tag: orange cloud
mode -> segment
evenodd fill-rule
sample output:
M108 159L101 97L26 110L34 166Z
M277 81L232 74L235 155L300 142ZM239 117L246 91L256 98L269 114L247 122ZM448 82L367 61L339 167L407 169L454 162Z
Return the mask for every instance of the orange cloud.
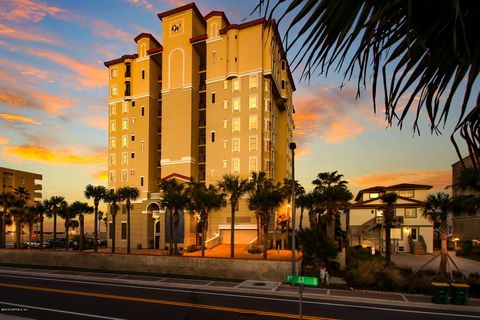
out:
M149 10L153 10L153 7L151 3L146 0L126 0L129 2L136 5L140 5L144 7L145 9ZM181 5L180 2L182 1L178 1L177 5Z
M18 115L9 114L3 113L1 113L0 115L0 119L1 118L7 121L13 122L17 122L37 125L41 123L31 118L26 117Z
M14 29L3 24L0 24L0 36L6 37L14 39L29 41L46 43L53 44L59 43L59 41L57 40L52 39L36 33L30 30L29 32L25 32L20 30Z
M438 190L444 189L447 185L451 185L451 171L447 170L418 171L410 170L404 170L406 171L389 172L385 173L369 174L348 179L352 186L357 186L361 188L365 188L379 185L383 186L387 186L402 183L409 183L431 185Z
M0 136L0 145L5 145L9 143L9 138L6 136Z
M91 25L92 27L92 33L97 36L108 39L116 39L121 40L125 42L129 42L133 41L133 37L130 36L127 32L120 30L116 27L102 20L94 20Z
M69 99L51 95L47 93L41 91L30 89L25 87L23 92L18 92L13 89L0 89L0 102L13 106L20 106L32 108L37 109L42 109L52 114L58 114L62 109L67 108L73 105L74 100Z
M91 88L94 87L101 87L107 85L107 73L105 69L100 67L94 66L88 64L82 63L66 55L61 54L53 51L48 50L44 50L36 48L25 48L23 51L31 55L45 58L65 67L75 73L79 83L85 87Z
M108 119L105 117L90 117L83 119L82 122L87 125L101 130L105 130L105 132L108 128Z
M353 139L369 128L376 128L383 124L378 121L373 115L372 108L361 99L356 100L355 95L356 93L354 89L346 87L341 90L338 87L326 86L324 87L313 88L306 92L300 92L294 96L294 103L296 110L294 117L296 129L295 134L300 141L310 141L314 139L320 139L331 144L336 144Z
M40 162L50 165L81 165L104 164L106 163L106 150L98 152L80 153L72 148L58 149L25 144L26 145L3 146L2 155L6 158L10 158L14 160L24 160Z
M94 179L103 181L107 181L108 179L108 171L106 170L97 170L93 172L92 171L91 175Z
M7 66L14 69L18 71L23 75L29 78L34 77L39 79L44 80L50 83L54 83L54 81L50 79L52 73L35 67L30 65L17 63L9 59L0 58L0 62L3 66ZM12 73L6 77L10 77L14 78L16 74ZM4 70L2 73L6 73Z
M0 3L0 20L6 20L16 22L24 22L24 21L36 23L40 21L46 16L56 16L60 13L64 12L64 10L58 7L48 5L42 2L33 0L2 0Z

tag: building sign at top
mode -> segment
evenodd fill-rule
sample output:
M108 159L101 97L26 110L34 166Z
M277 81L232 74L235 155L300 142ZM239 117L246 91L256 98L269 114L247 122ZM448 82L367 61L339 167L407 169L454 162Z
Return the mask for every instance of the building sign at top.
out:
M171 28L172 32L178 32L181 28L182 25L179 23L175 23L177 24L173 24Z
M177 19L176 21L172 21L169 26L169 29L170 37L172 37L180 35L184 33L184 23L183 19Z

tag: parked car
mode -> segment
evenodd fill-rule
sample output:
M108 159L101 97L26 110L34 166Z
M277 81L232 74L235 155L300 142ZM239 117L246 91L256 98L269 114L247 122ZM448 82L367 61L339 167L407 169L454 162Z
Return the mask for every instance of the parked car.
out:
M55 242L56 246L56 248L63 248L65 247L66 239L64 238L57 238ZM50 243L50 247L53 247L54 239L50 239L46 241ZM69 240L69 247L73 247L73 240Z
M29 241L25 242L24 245L25 249L26 247L35 248L40 248L40 242L39 240L35 240L30 242ZM43 244L43 248L49 248L53 245L50 242L46 241L44 241Z

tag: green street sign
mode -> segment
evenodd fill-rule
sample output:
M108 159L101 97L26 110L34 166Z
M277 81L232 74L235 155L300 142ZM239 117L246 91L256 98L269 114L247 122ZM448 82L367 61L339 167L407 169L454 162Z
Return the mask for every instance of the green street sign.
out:
M318 286L319 284L319 279L316 277L307 276L287 275L286 281L287 283L303 285L310 286Z

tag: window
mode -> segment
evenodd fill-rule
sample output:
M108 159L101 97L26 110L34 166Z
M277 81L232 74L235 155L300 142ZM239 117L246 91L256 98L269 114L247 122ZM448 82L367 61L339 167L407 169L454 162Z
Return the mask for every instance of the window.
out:
M256 109L257 107L257 95L250 95L249 98L249 109Z
M271 129L271 125L270 120L266 119L268 120L265 120L265 131L270 131Z
M257 88L258 86L258 75L250 75L249 78L249 87L250 89Z
M135 107L135 102L136 101L132 100L131 105L133 107Z
M141 110L141 115L144 116L144 108L142 105Z
M239 132L240 130L240 118L233 118L232 121L232 132Z
M118 92L118 88L115 84L115 86L112 86L111 89L111 96L117 96Z
M284 80L281 81L281 86L282 90L285 89L286 81Z
M111 154L109 158L110 158L110 165L113 166L115 165L115 154Z
M370 193L369 196L370 199L374 199L379 198L379 193Z
M145 57L146 55L146 45L144 44L143 43L140 47L140 57Z
M286 65L285 61L282 61L281 66L282 70L285 70L286 69Z
M234 97L232 100L232 111L240 111L240 97Z
M129 81L126 81L125 84L125 91L124 95L126 96L130 96L131 94L131 86Z
M128 113L128 102L126 101L124 101L122 105L122 113Z
M140 148L141 151L144 151L144 141L141 141Z
M236 56L234 59L235 63L236 62L238 61Z
M135 154L133 151L131 154L131 158L134 159L135 158Z
M114 171L110 171L109 174L109 181L110 183L114 183L115 181L115 173Z
M255 115L253 116L249 116L249 130L256 130L257 128L257 116Z
M118 68L116 67L114 68L112 68L111 71L111 78L117 78L118 72Z
M216 51L212 51L211 55L212 59L212 63L215 64L216 62Z
M122 162L121 160L122 165L126 165L128 162L128 157L127 153L122 153Z
M128 145L128 137L127 135L123 135L122 138L122 147L127 147Z
M265 139L264 142L264 151L269 152L271 148L270 147L270 141L269 139Z
M115 138L111 138L110 141L110 147L113 149L117 148L116 147L116 140Z
M135 141L135 135L131 135L131 140L132 142Z
M232 171L233 173L237 173L240 172L240 159L236 158L232 159Z
M131 169L130 171L130 175L133 176L135 175L135 169Z
M232 141L232 152L240 152L240 138L233 138Z
M415 197L414 196L414 190L403 190L399 191L396 191L397 195L404 197L411 198Z
M122 170L121 173L121 181L123 182L127 182L128 180L128 174L127 170Z
M122 221L121 224L121 240L126 240L127 238L127 222Z
M132 117L131 120L131 124L135 124L135 119L136 121L135 117Z
M111 121L110 126L110 130L111 132L115 132L116 130L116 123L115 121Z
M223 84L224 89L228 89L228 80L225 80L224 79Z
M223 140L223 147L225 150L228 146L228 140L229 139L225 138Z
M110 105L110 115L114 115L116 114L115 110L116 112L116 105Z
M257 137L255 136L251 137L249 137L249 151L256 151L257 149Z
M218 35L218 28L216 23L213 23L211 27L211 33L210 37L213 38L217 37Z
M212 101L212 103L215 103L215 93L212 93L211 97Z
M228 100L226 99L224 99L223 103L223 107L224 109L228 109Z
M223 128L226 128L224 129L228 128L228 121L229 120L225 119L223 121Z
M212 143L215 142L215 131L212 131L211 134L211 141Z
M249 157L249 171L257 171L257 157L253 156L254 157Z
M405 208L405 218L416 218L417 216L417 209L415 208Z
M270 99L265 99L264 103L265 101L264 111L267 112L271 112L271 103Z
M238 78L236 78L232 80L232 90L235 91L240 91L240 79Z
M225 170L228 166L228 160L224 159L222 162L222 165Z
M145 79L145 71L143 68L141 71L141 78L144 79Z
M123 118L122 121L122 130L127 130L128 128L128 120L127 118Z
M144 177L140 177L140 186L144 186Z
M264 160L264 171L269 172L270 172L270 161L268 160Z
M269 92L270 92L270 81L269 79L265 79L264 82L264 91Z

